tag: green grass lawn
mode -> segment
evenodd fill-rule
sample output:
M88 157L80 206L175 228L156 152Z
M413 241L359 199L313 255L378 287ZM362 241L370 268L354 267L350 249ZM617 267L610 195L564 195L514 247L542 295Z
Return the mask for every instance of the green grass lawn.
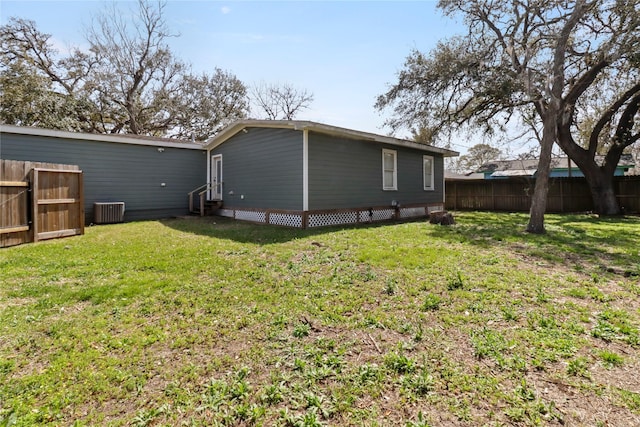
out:
M254 225L218 218L181 219L90 227L84 236L0 249L0 426L63 425L341 426L550 425L627 426L640 424L640 217L599 219L588 216L548 215L546 236L524 234L527 216L518 214L459 213L456 226L445 227L419 222L307 230Z

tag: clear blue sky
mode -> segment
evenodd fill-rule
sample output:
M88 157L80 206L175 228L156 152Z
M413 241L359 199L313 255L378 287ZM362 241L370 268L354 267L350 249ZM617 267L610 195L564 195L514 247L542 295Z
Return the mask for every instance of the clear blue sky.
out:
M387 134L389 130L382 127L385 117L373 108L376 96L384 92L389 84L393 83L411 49L430 50L439 39L464 31L459 23L442 16L434 1L311 1L280 2L266 1L184 1L172 0L167 3L166 17L169 28L181 36L170 41L177 57L191 64L195 71L210 71L217 67L231 72L248 85L261 82L274 83L288 83L314 93L314 103L299 118L365 131ZM5 23L13 16L34 20L39 30L52 35L56 45L63 49L70 45L84 45L84 28L90 26L91 18L103 10L106 3L99 1L0 1L0 22ZM120 3L121 10L136 9L135 1ZM462 152L467 143L451 147Z

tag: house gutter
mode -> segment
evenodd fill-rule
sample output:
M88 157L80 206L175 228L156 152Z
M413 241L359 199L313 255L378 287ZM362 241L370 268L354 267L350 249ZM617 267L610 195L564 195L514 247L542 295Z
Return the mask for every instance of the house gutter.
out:
M8 125L2 124L0 127L0 135L7 134L25 135L58 138L81 141L89 141L115 143L150 146L160 148L175 148L186 149L205 150L204 145L200 143L188 142L184 140L167 138L159 138L127 134L97 134L49 129L35 127Z

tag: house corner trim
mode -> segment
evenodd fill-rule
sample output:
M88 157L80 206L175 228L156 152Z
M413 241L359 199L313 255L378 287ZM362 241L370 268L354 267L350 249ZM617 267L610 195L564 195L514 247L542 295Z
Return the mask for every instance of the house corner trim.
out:
M302 168L303 178L303 211L309 211L309 133L308 129L303 129L303 164Z

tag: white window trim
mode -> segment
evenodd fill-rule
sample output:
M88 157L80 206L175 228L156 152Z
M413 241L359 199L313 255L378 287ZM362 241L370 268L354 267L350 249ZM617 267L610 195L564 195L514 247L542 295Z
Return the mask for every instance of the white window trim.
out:
M434 183L435 175L435 168L434 157L425 155L423 157L423 187L425 191L434 191L435 189L435 181ZM425 172L425 168L426 160L428 159L430 160L431 168L431 185L428 187L425 179L426 175Z
M397 150L382 149L382 172L383 190L388 191L397 191ZM385 154L393 154L393 186L386 186L385 179Z

